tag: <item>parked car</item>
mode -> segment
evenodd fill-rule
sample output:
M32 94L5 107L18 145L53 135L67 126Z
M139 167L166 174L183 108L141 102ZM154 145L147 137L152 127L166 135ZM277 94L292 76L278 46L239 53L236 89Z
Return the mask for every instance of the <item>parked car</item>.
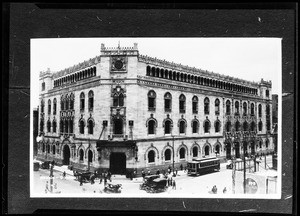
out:
M167 188L167 179L165 178L160 178L160 175L153 175L145 177L144 181L141 185L140 183L140 189L143 190L144 190L149 193L153 193L162 192L166 190Z
M76 178L76 180L80 181L81 178L82 180L82 182L86 183L91 181L92 172L86 171L88 172L75 172L74 175Z
M46 161L41 164L41 169L49 169L50 167L50 165L51 161Z

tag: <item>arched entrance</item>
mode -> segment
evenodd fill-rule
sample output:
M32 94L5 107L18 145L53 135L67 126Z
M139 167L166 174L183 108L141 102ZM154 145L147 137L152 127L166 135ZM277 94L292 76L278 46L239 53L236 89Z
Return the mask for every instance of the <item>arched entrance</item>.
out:
M66 144L63 149L63 164L65 165L69 165L70 161L70 149L68 145Z
M235 156L236 158L240 158L240 145L237 141L235 144Z
M231 143L226 143L226 159L231 159Z
M123 121L120 117L119 119L114 119L114 134L123 134Z
M112 152L110 155L110 172L113 174L119 174L123 175L126 174L126 157L125 153L119 152Z

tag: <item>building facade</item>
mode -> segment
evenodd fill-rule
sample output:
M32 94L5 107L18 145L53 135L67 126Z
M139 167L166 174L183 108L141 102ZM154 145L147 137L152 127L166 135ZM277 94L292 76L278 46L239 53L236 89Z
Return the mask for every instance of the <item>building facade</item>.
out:
M75 169L109 169L114 173L124 173L128 171L146 169L152 170L163 169L173 165L173 160L176 167L185 166L188 161L194 158L211 157L220 157L221 159L238 158L244 154L241 137L237 134L248 133L249 139L245 153L255 155L273 151L271 131L272 120L271 116L272 104L271 81L252 82L218 74L146 56L140 55L136 42L133 47L120 47L110 48L101 43L101 55L64 70L54 73L49 70L40 73L40 104L39 131L40 141L38 145L38 158L44 160L53 160L61 164L72 164Z

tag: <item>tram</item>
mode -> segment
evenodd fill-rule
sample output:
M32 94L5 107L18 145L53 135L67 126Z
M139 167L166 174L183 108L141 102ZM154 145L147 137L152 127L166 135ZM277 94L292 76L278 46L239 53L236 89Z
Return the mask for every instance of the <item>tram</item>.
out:
M191 175L200 175L220 170L220 159L219 159L215 157L213 158L194 159L193 160L187 163L188 173L186 174Z

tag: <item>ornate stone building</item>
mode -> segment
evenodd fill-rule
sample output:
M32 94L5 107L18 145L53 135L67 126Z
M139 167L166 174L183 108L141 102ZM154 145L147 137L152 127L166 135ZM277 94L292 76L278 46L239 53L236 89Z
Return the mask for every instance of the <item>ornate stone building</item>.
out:
M40 141L38 147L38 158L45 160L54 160L58 163L65 164L72 164L75 169L109 169L114 173L122 173L134 169L148 169L153 170L172 167L173 159L176 167L185 166L186 162L194 158L211 157L216 156L223 159L242 156L244 152L241 137L237 136L242 130L250 136L246 151L247 154L258 154L273 151L271 132L272 118L271 82L264 81L258 82L252 82L202 70L146 56L140 55L136 44L132 47L123 47L109 48L101 43L101 55L61 71L54 73L49 70L40 73L40 110L39 123Z

